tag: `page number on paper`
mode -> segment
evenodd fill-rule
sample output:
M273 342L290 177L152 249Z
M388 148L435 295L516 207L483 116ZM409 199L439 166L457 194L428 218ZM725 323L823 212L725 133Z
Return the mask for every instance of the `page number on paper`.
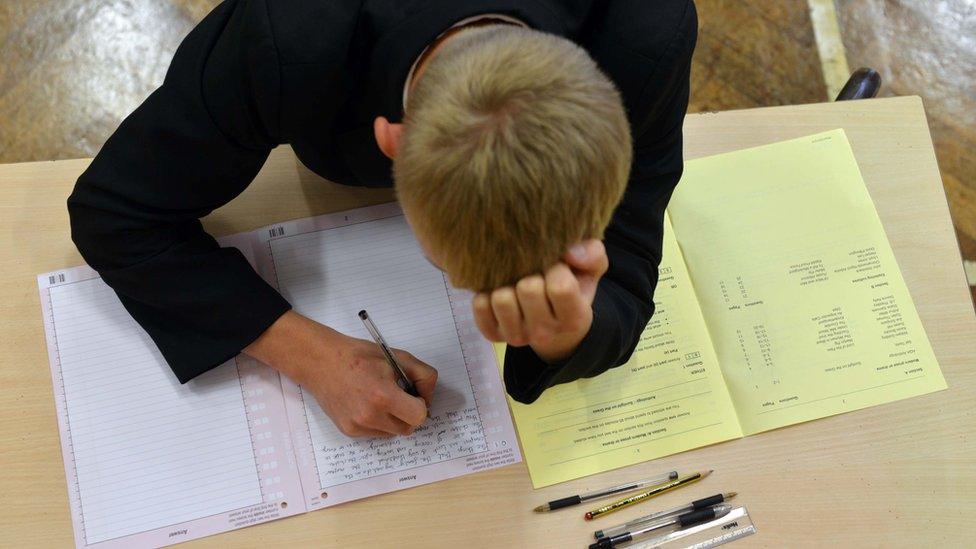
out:
M64 283L66 279L64 273L57 273L52 275L49 275L48 280L49 278L49 284L53 284Z
M282 226L276 226L268 229L269 235L272 238L284 236L285 232L285 228Z

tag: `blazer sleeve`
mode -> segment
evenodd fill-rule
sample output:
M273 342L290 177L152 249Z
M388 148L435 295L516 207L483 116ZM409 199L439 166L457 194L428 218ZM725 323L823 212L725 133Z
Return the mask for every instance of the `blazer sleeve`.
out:
M187 37L177 50L162 86L125 119L80 178L68 200L72 237L83 257L116 292L122 304L149 335L182 383L234 357L289 308L289 304L258 276L238 249L220 247L198 220L242 192L262 166L277 140L279 68L264 0L230 0L217 7Z
M546 364L528 347L507 347L504 369L504 377L508 393L519 402L530 403L536 400L547 387L597 375L628 361L654 311L653 297L658 278L657 269L661 259L664 214L672 193L682 174L682 126L689 99L690 63L697 37L697 17L693 2L689 1L674 36L644 85L639 102L643 115L631 121L634 131L634 160L627 190L604 236L609 262L609 270L599 283L593 306L593 324L581 344L570 358L560 364Z

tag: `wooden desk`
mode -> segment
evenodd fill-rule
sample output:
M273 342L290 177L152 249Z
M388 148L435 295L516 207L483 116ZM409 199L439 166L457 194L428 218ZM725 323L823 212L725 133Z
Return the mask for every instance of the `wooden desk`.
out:
M716 468L716 473L700 485L659 498L658 505L622 511L609 524L715 492L734 490L753 516L760 532L737 546L858 545L962 545L970 534L971 509L976 496L976 323L920 99L890 99L691 115L685 122L686 155L689 159L844 127L949 385L947 391L803 424L693 451L533 492L524 464L382 496L201 540L194 546L221 547L231 544L264 548L289 544L329 546L414 547L447 546L584 547L592 530L574 510L541 517L528 511L543 501L669 469ZM73 538L35 275L83 262L69 239L65 200L87 160L0 166L0 293L2 348L0 358L0 522L4 543L20 546L70 546ZM205 222L216 235L238 232L279 221L392 200L390 191L348 188L325 183L300 166L286 147L275 152L251 188Z

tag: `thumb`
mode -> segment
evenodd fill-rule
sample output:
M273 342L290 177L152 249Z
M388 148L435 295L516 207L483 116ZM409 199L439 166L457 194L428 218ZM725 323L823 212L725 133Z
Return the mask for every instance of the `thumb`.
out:
M598 276L603 274L607 270L608 263L604 245L599 239L588 239L571 246L564 256L564 261L576 271L594 274Z
M595 292L598 281L607 270L609 265L604 244L599 239L588 239L571 246L563 259L571 268L579 281L581 290L584 294L591 298Z
M438 377L438 373L436 369L421 361L409 353L403 351L397 350L397 358L406 375L415 386L419 395L429 406L431 402L433 393L436 383Z

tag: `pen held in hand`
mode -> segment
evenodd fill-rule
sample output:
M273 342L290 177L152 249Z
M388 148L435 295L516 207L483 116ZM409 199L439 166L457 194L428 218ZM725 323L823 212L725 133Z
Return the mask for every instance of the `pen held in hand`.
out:
M369 315L366 310L362 310L357 314L374 340L380 348L397 378L397 385L412 396L419 397L419 393L414 385L406 375L395 356Z
M698 473L666 483L649 490L612 503L608 505L592 511L585 513L584 518L590 520L616 511L621 509L650 499L668 491L679 488L698 481L708 476L713 470Z

